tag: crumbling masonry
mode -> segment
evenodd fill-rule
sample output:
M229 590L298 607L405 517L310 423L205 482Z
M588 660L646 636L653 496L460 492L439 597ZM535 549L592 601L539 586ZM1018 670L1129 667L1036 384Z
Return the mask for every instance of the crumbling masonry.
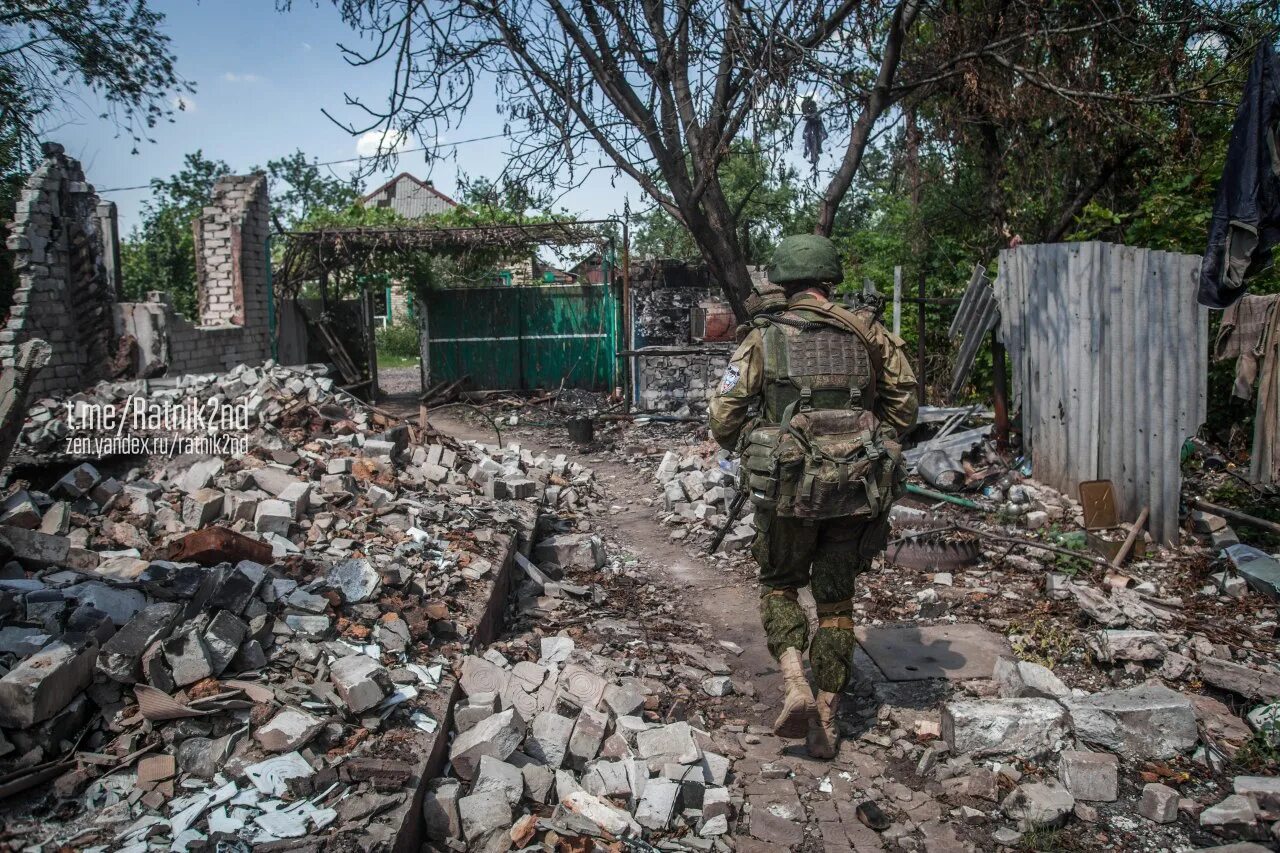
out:
M0 336L0 366L13 366L17 345L38 337L52 346L52 359L34 376L32 395L78 390L110 376L223 372L239 364L259 364L270 357L268 237L269 205L264 175L226 176L214 184L212 201L194 224L200 316L196 325L176 312L167 294L152 291L144 303L120 302L120 268L115 204L99 200L77 160L66 156L61 145L45 144L45 159L26 182L7 241L19 279L9 317Z
M102 378L115 345L110 311L118 296L104 260L102 219L109 218L114 233L114 204L99 203L78 162L64 155L61 145L45 144L45 161L31 174L18 201L8 244L19 279L8 320L0 336L0 364L13 366L17 346L35 337L51 344L53 356L32 381L31 394L36 395L82 387Z

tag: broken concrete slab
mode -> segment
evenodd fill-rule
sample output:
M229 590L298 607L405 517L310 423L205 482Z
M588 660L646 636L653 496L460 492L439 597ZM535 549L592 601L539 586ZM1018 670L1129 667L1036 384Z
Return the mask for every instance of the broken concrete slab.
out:
M941 678L957 681L991 677L997 657L1012 655L1005 638L979 625L967 623L944 625L900 627L896 626L877 627L859 626L855 631L859 644L890 681L908 681Z
M1199 670L1202 680L1214 686L1259 701L1270 701L1280 696L1280 671L1257 669L1215 657L1204 657L1199 660Z
M501 833L505 834L512 824L513 818L511 806L501 791L489 791L481 793L474 793L457 800L463 835L471 849L487 849L486 842L489 837ZM510 839L506 839L508 847Z
M1238 794L1232 794L1219 803L1205 809L1200 815L1199 820L1200 826L1224 837L1246 840L1263 840L1266 836L1266 827L1260 823L1254 801L1249 797Z
M643 827L656 831L662 831L667 829L676 810L681 792L681 785L677 782L667 779L657 778L648 781L634 813L635 820Z
M943 707L941 719L941 736L955 754L981 756L1012 754L1027 757L1044 755L1062 748L1068 734L1068 718L1065 710L1054 700L1034 698L1011 698L984 700L959 700L946 703Z
M210 622L203 635L214 676L221 674L238 652L248 633L248 626L236 616L228 610L220 610Z
M1090 636L1086 644L1100 663L1112 663L1118 661L1137 661L1142 662L1162 660L1168 652L1167 646L1160 634L1152 631L1126 629L1128 630L1104 630Z
M564 568L595 570L602 568L605 561L605 551L603 541L596 534L578 533L556 534L539 542L534 548L534 561L538 563L549 562Z
M1071 794L1053 780L1042 783L1028 783L1017 786L1002 802L1001 808L1005 815L1018 822L1019 828L1025 831L1063 826L1074 810L1075 802Z
M1006 698L1038 698L1057 699L1070 695L1070 689L1049 669L1033 662L1021 661L1006 657L997 658L992 676L1000 696Z
M514 807L518 805L524 793L524 779L520 768L489 755L482 755L479 761L477 774L470 790L472 794L495 792L503 794L510 806Z
M112 586L96 581L70 586L64 590L65 597L72 599L83 605L88 605L107 614L115 625L122 626L131 620L135 615L146 607L147 601L145 595L138 590Z
M554 769L562 766L567 753L575 722L572 718L565 717L550 711L546 711L536 715L532 721L529 734L524 746L524 751L532 758Z
M1118 784L1119 762L1117 756L1109 753L1088 752L1073 750L1064 750L1061 754L1058 774L1063 784L1075 799L1093 802L1112 802L1118 798Z
M462 834L461 820L458 811L458 802L461 797L462 785L455 779L438 778L430 781L423 798L423 813L426 837L431 841L444 842L451 839L461 839Z
M587 763L595 759L604 740L609 720L608 713L588 708L582 710L574 723L573 729L568 745L568 757L571 768L581 772Z
M142 656L151 645L167 635L175 623L181 611L181 606L175 603L157 602L139 612L104 644L97 659L97 669L109 678L122 684L133 684L142 677L141 666Z
M175 685L179 687L184 687L213 676L213 664L209 650L198 630L192 627L165 640L162 644L165 660Z
M525 723L513 709L507 709L482 720L470 729L456 736L450 748L450 761L459 778L469 781L475 777L481 757L487 755L504 761L521 745L526 733Z
M323 720L299 708L286 707L281 710L269 721L255 730L254 739L268 752L288 752L302 748L317 734L324 725Z
M678 722L638 732L636 736L636 746L639 756L646 760L650 769L656 771L661 769L662 765L668 762L685 765L697 763L702 757L702 751L695 741L692 730L687 722Z
M358 603L366 601L376 593L381 583L381 576L366 559L358 558L343 561L334 565L329 571L326 580L329 586L338 590L346 603Z
M1151 821L1160 824L1172 823L1177 820L1179 795L1177 791L1167 786L1157 783L1149 783L1143 786L1139 807L1139 814Z
M353 713L361 713L375 706L386 697L390 684L390 679L386 670L378 662L363 654L354 654L334 662L330 669L330 680L339 695Z
M1198 729L1190 700L1184 695L1158 684L1147 684L1131 688L1104 691L1082 698L1064 698L1063 703L1070 712L1077 739L1134 759L1166 759L1191 751L1198 740Z

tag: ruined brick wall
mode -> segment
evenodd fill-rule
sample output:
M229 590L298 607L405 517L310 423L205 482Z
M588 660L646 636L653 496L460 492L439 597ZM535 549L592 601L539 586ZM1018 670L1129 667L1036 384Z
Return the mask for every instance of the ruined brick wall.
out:
M104 252L100 215L114 222L114 206L99 201L77 161L64 155L62 146L48 142L42 147L45 157L27 181L18 200L7 243L19 278L11 310L0 335L0 365L12 367L17 346L35 337L51 344L52 359L36 373L31 390L32 396L78 389L103 378L116 346L111 311L117 296L113 279L104 263L104 257L116 258L114 246Z
M194 225L197 268L198 301L201 325L212 326L227 324L265 328L267 323L266 243L268 232L267 182L265 175L223 176L214 185L211 202Z
M635 357L633 378L636 402L643 411L679 412L686 407L694 414L704 411L715 391L734 348L733 344L711 343L699 344L692 338L691 315L698 304L722 299L719 289L710 279L704 267L671 260L655 260L632 266L632 312L631 347L662 347L698 350L669 355L649 354ZM764 273L753 268L753 276Z
M646 356L640 359L638 374L638 394L640 406L643 410L676 412L688 405L690 414L704 412L717 387L734 349L733 344L705 344L697 352L674 355Z
M218 180L210 204L196 223L201 317L197 325L177 314L165 294L153 293L142 303L118 303L121 276L115 205L98 199L77 161L66 156L61 145L45 143L43 161L30 176L19 199L7 242L19 278L12 307L0 335L0 366L13 366L17 346L35 337L47 341L53 350L50 361L36 373L30 393L35 396L75 391L108 377L121 338L131 334L137 341L134 371L148 375L225 371L241 363L259 364L270 358L268 225L269 205L264 175L232 176Z
M268 222L269 212L266 177L257 174L245 176L226 176L215 182L211 202L193 226L195 235L199 320L198 326L177 313L166 294L152 291L145 302L119 304L116 309L117 327L138 339L137 370L146 376L166 364L168 374L222 372L242 363L256 365L270 359Z

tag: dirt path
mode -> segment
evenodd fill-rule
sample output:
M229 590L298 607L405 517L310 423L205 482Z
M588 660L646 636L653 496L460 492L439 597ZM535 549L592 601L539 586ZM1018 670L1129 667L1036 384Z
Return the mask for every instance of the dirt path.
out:
M579 454L571 444L553 445L540 436L521 433L518 442L536 452L561 453L595 470L597 483L605 488L610 510L606 528L599 531L611 544L635 557L648 574L650 582L670 589L673 599L690 608L689 619L709 625L717 639L730 641L744 651L731 661L736 675L753 682L758 700L751 724L766 725L772 718L769 712L781 694L781 676L768 651L758 624L758 598L753 584L735 572L716 568L704 559L689 554L690 546L671 538L670 531L658 522L653 507L644 502L655 494L650 471L642 466L617 462L598 455ZM458 439L494 442L494 431L474 424L443 411L431 417L431 426ZM646 614L632 614L639 619Z

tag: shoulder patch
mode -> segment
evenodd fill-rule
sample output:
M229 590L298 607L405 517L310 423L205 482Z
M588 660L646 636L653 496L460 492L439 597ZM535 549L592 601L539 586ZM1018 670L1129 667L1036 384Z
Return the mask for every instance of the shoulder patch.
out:
M720 385L719 393L724 394L732 390L738 383L741 376L741 372L738 366L731 364L726 369Z

